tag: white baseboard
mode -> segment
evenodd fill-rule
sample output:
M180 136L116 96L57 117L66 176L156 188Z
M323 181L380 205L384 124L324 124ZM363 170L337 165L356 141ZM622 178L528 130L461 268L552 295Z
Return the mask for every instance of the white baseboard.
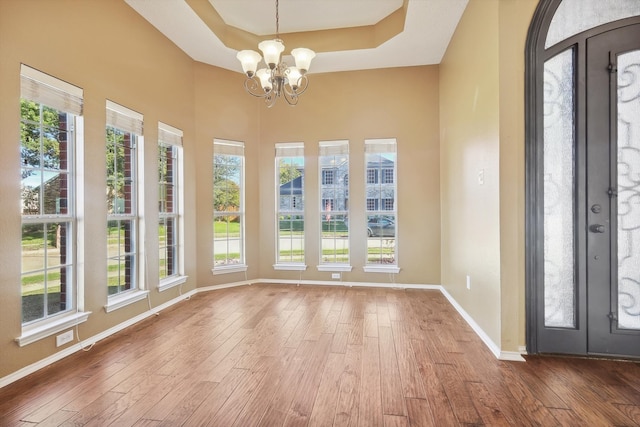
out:
M501 351L500 347L493 341L475 321L446 290L444 287L440 287L441 292L469 325L495 356L497 358L501 360L522 361L526 360L517 352L507 352Z
M0 379L0 388L10 384L55 362L96 343L165 309L177 303L188 299L200 292L206 292L235 287L252 285L257 283L276 284L317 285L354 287L377 287L397 289L410 289L439 290L447 299L496 357L501 360L514 361L526 361L519 352L502 351L472 318L441 285L388 283L329 281L295 280L256 279L197 288L117 325L89 338L85 339L54 354L21 369Z
M108 337L116 333L149 317L159 313L160 311L189 298L197 293L197 290L193 290L156 307L104 331L89 338L85 339L47 357L38 361L0 379L0 388L12 383L53 363L94 344L99 341Z

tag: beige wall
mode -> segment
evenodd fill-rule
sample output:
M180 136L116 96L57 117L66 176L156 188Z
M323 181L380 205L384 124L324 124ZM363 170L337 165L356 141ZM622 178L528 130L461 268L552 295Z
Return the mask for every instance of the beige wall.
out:
M85 148L85 235L85 310L92 312L88 321L79 326L79 337L88 338L148 310L147 300L107 314L103 308L107 298L106 275L106 231L105 226L106 198L98 196L105 191L104 135L106 111L104 102L108 99L144 114L145 183L144 205L148 227L145 238L149 249L147 254L151 305L156 306L178 296L177 287L160 293L155 289L158 282L157 238L153 224L157 222L157 171L155 164L158 120L184 130L185 164L193 164L197 154L195 148L193 61L156 31L124 2L108 0L91 1L55 0L1 0L0 7L0 142L4 154L0 158L0 196L4 209L0 222L0 292L2 303L0 314L0 377L61 350L55 347L55 337L50 337L21 348L12 340L21 334L20 257L20 214L15 201L20 198L19 167L19 132L20 62L84 88ZM185 292L196 287L195 213L192 208L185 211L186 234L185 259L186 274L191 276L181 290ZM195 205L196 188L188 184L185 188L185 205ZM194 184L196 176L194 168L185 168L185 181Z
M389 274L365 273L363 268L366 257L366 242L364 140L372 138L396 138L398 150L398 262L401 269L394 281L401 283L440 284L440 245L438 111L438 68L434 66L310 75L310 87L295 108L281 103L268 110L264 108L261 116L260 177L260 277L296 280L300 277L299 272L274 271L275 253L275 211L274 156L275 142L305 142L305 209L306 221L305 246L307 269L301 276L303 280L331 280L331 272L318 272L319 242L318 142L325 140L348 140L350 157L349 192L350 261L354 270L342 274L342 281L375 282L390 283Z
M524 344L524 52L527 29L538 0L470 0L440 67L441 150L442 258L442 284L502 350L515 351ZM471 281L471 290L466 287L467 274ZM484 183L480 183L479 173L484 175Z

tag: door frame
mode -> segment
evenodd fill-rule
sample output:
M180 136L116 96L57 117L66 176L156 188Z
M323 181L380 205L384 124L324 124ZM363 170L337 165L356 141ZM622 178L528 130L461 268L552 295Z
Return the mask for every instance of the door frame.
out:
M532 354L547 353L588 354L586 320L586 262L585 245L576 245L575 281L576 291L576 329L546 328L544 324L544 295L543 291L544 281L543 186L543 84L544 62L573 46L575 50L574 90L576 166L574 173L578 191L585 192L585 186L578 185L585 180L584 158L586 139L586 39L602 33L634 24L640 23L638 16L608 23L584 31L545 49L545 40L553 17L562 0L540 0L532 19L527 36L525 51L525 296L527 353ZM574 214L574 241L578 242L585 239L585 207L576 204ZM574 351L577 347L583 351Z

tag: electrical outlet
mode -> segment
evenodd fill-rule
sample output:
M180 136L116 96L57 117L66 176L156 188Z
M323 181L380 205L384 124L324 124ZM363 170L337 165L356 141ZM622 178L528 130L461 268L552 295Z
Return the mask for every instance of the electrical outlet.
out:
M480 169L478 173L478 183L479 185L483 185L484 183L484 169Z
M73 330L70 330L66 332L57 336L56 337L56 346L59 347L67 343L72 341L74 337Z
M340 273L332 273L331 276L332 279L340 279L341 277Z
M469 291L471 288L471 279L469 275L467 275L466 278L466 286Z

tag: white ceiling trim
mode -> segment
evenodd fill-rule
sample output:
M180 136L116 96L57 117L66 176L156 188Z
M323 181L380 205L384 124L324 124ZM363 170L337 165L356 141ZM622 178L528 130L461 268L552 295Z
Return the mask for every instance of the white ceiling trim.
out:
M320 73L381 68L438 64L442 59L451 38L469 0L409 0L405 28L403 32L374 49L369 49L318 53L312 64L310 73ZM136 11L194 60L241 73L241 68L235 56L238 51L226 47L189 6L184 0L124 0ZM247 46L247 49L257 50L257 46ZM282 34L283 39L286 46L286 35Z

